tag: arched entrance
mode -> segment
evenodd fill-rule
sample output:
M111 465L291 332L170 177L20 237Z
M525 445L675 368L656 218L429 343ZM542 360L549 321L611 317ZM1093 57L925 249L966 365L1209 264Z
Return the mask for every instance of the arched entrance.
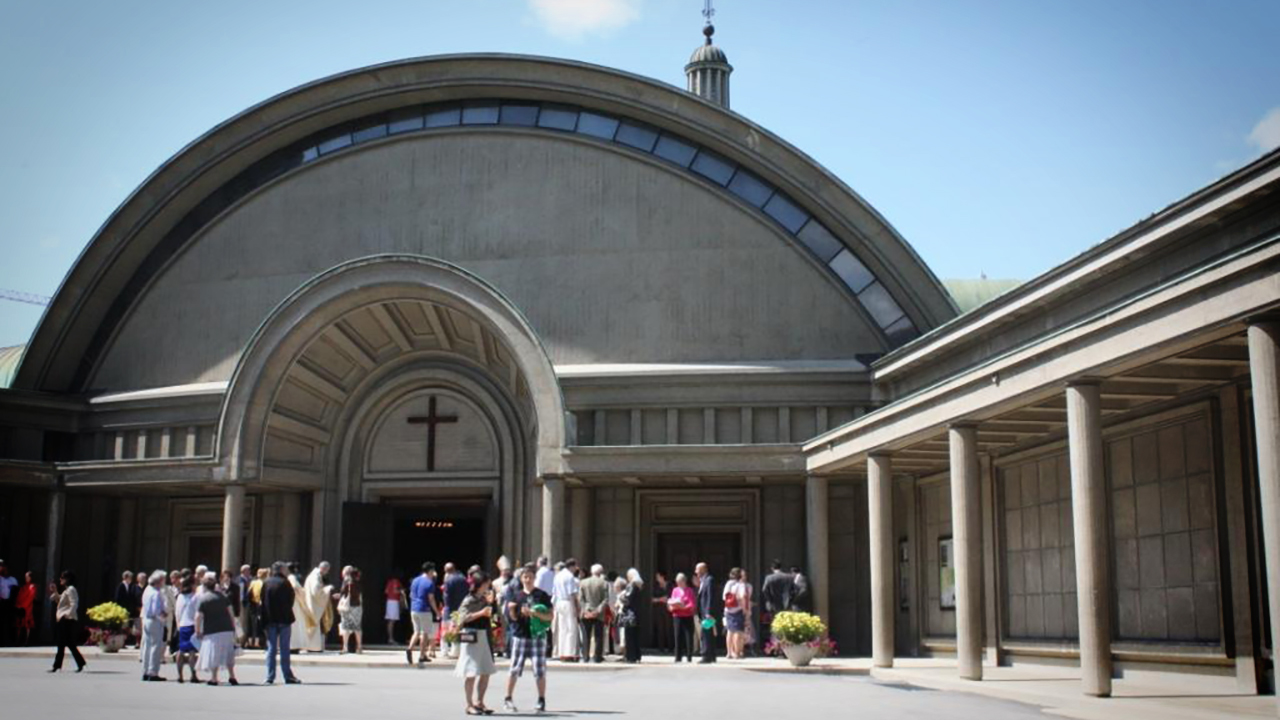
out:
M541 530L541 478L560 475L566 434L563 401L548 357L520 312L485 282L454 266L424 257L397 255L364 258L338 266L308 281L283 302L259 328L235 372L223 409L217 450L229 483L254 491L300 493L308 498L310 549L304 560L366 565L378 585L395 563L472 559L440 557L430 548L474 547L473 556L491 561L500 552L528 557L537 552ZM445 530L463 540L451 543Z

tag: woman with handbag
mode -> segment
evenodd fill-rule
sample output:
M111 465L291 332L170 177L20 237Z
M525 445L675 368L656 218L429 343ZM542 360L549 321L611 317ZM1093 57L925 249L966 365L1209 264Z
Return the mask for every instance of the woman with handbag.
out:
M689 585L687 576L682 572L676 575L676 587L672 589L667 603L668 609L673 619L674 631L675 661L680 662L682 657L692 663L694 626L694 617L696 610L696 595Z
M341 638L342 646L340 654L345 654L349 646L349 638L354 634L355 640L355 654L362 654L363 650L362 637L362 623L363 615L361 574L358 568L349 566L344 569L338 609L340 617L339 633Z
M617 601L617 623L621 631L625 655L623 660L629 664L639 663L641 659L641 651L638 628L638 610L640 605L643 581L637 569L631 567L626 574L626 585L619 593Z
M745 656L747 604L749 587L742 582L742 569L734 567L729 571L729 579L724 586L722 593L724 608L724 622L727 633L727 659L741 659Z
M458 632L461 649L455 672L456 677L464 678L464 690L467 703L466 715L491 715L494 711L485 706L484 699L491 676L497 672L489 640L489 633L494 615L490 592L491 583L486 573L478 570L470 574L470 590L457 611L458 620L461 627Z

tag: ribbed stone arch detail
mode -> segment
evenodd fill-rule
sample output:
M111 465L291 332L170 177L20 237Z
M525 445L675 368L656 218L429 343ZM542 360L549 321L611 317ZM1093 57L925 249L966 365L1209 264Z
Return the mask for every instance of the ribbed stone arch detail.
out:
M237 365L225 398L218 430L216 454L231 479L320 488L340 440L340 413L365 382L392 367L417 358L443 358L481 371L522 409L532 433L534 471L541 476L561 474L567 433L563 398L549 357L526 319L499 292L470 273L443 261L412 255L378 255L350 261L318 275L293 292L260 326ZM318 372L314 359L316 352L331 352L353 365L350 375ZM296 386L304 399L290 400ZM421 319L408 317L421 310Z

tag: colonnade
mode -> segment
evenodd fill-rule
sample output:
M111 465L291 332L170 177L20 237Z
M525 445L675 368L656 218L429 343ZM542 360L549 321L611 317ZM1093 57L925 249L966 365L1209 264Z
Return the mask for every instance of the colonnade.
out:
M1111 695L1113 674L1112 633L1111 543L1103 449L1101 392L1098 381L1086 379L1066 385L1067 435L1071 480L1080 656L1084 694L1102 697ZM956 651L961 678L982 680L983 624L982 507L976 426L958 423L949 428L951 499L956 575ZM1258 322L1248 328L1248 338L1259 486L1271 618L1280 618L1280 322ZM873 665L890 668L893 664L894 618L892 475L892 455L884 452L868 455ZM1272 623L1273 646L1280 646L1280 623Z

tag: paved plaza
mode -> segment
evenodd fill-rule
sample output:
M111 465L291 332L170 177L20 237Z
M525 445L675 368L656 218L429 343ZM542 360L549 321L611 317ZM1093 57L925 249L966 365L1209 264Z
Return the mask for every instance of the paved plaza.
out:
M1201 688L1193 692L1159 681L1124 680L1117 683L1117 697L1105 701L1081 696L1078 670L1045 667L990 668L987 682L973 683L957 679L953 660L909 660L894 669L871 671L865 659L824 660L806 672L795 672L779 661L721 662L712 667L674 666L668 658L653 658L637 668L613 663L597 666L551 664L547 717L663 718L697 709L698 720L725 718L853 717L863 720L883 718L1015 720L1049 715L1094 720L1121 718L1128 720L1201 720L1274 716L1274 698ZM174 665L163 667L169 682L143 685L139 680L135 652L103 657L93 647L85 650L90 663L85 673L46 674L50 655L47 647L0 652L0 690L6 701L6 717L92 717L96 720L170 718L178 703L190 701L183 713L223 713L227 707L252 708L254 718L366 717L372 710L382 717L448 717L464 715L461 684L441 662L416 671L403 665L398 651L371 651L362 656L296 656L295 673L304 680L303 686L264 686L261 653L249 653L240 663L241 688L181 685L173 681ZM521 711L531 711L536 695L531 676L525 676L515 695ZM491 708L501 706L501 684L486 699ZM505 683L505 672L498 673L494 683Z
M45 673L46 663L32 659L0 659L0 687L5 687L6 716L146 720L169 720L179 706L185 716L234 712L240 716L281 718L446 717L464 715L461 683L447 670L398 668L298 667L304 686L250 684L236 688L181 685L175 682L141 684L131 663L111 660L92 662L83 675ZM855 707L858 718L982 718L986 720L1017 720L1042 716L1037 708L1004 701L882 684L865 677L813 675L801 677L724 668L669 667L653 666L582 671L550 672L547 717L664 718L696 712L699 719L785 717L799 713L818 718L849 716ZM531 714L536 695L531 675L526 675L515 695L522 714ZM246 681L261 683L262 666L246 665L242 673ZM490 707L501 707L502 693L499 689L486 698ZM505 682L505 673L494 677ZM172 665L165 670L172 679Z

